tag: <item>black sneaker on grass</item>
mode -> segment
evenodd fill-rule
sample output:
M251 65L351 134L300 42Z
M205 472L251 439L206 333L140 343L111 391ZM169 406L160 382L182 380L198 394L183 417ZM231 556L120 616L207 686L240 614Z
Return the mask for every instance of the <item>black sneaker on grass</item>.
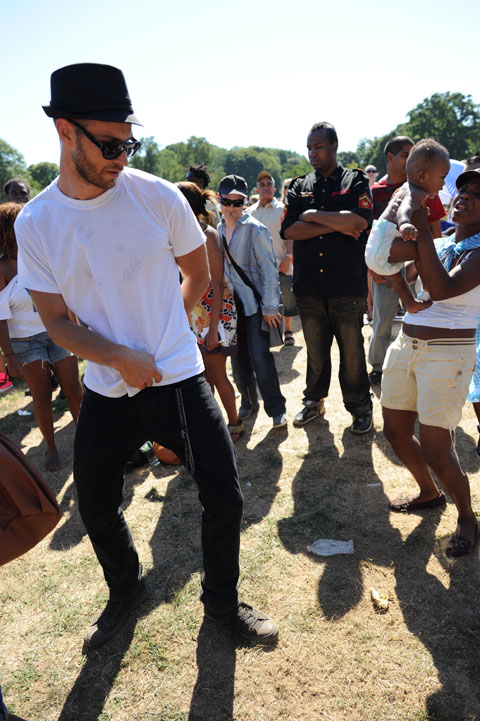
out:
M142 578L134 595L126 599L117 601L110 599L102 612L89 628L85 637L85 643L90 649L98 648L111 638L118 630L128 613L140 604L145 598L147 594L147 588L145 580Z
M353 417L353 422L349 430L354 434L364 434L370 431L372 427L372 413L367 413L360 416Z

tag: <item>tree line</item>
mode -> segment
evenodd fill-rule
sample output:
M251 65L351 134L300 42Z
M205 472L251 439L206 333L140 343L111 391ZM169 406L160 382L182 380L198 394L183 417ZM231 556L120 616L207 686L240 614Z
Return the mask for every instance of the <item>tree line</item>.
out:
M153 137L142 138L142 147L132 159L129 165L174 182L184 180L188 166L203 163L208 166L211 176L211 189L216 190L221 177L234 173L245 178L250 190L254 189L259 171L265 169L274 177L278 189L280 189L284 178L297 176L312 171L307 157L293 151L255 146L225 149L210 143L203 137L192 136L185 142L178 142L161 148ZM471 96L456 92L436 93L425 99L407 113L407 122L398 125L387 134L370 139L364 138L360 140L355 151L340 151L337 158L346 167L364 167L368 164L376 165L380 177L387 171L383 151L386 141L397 135L407 135L415 141L431 136L445 146L451 157L460 160L477 153L480 146L480 106L474 103ZM21 177L29 183L33 196L50 183L59 172L56 163L42 162L27 167L23 155L5 141L0 139L0 194L6 181L13 177Z

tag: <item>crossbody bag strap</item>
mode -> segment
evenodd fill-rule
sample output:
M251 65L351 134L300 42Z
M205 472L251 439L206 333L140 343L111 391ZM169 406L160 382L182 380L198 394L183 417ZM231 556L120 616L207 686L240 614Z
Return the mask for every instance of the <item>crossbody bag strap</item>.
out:
M248 277L244 271L236 262L231 255L223 232L222 233L222 240L223 246L228 257L233 267L243 281L252 291L256 300L261 307L262 299L256 288Z

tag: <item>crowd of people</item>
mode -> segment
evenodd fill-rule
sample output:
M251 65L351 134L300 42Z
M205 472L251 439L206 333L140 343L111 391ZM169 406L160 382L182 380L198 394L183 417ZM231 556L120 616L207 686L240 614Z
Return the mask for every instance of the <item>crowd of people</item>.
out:
M408 513L443 507L449 494L458 512L457 526L446 549L454 559L470 552L477 545L478 525L472 509L468 481L455 450L455 430L469 391L480 421L480 372L472 378L480 339L480 171L472 162L458 177L450 215L455 233L442 237L440 222L447 212L438 196L450 168L448 150L429 138L416 143L406 136L392 138L385 146L387 174L377 182L377 168L345 169L337 161L338 135L330 122L314 123L306 137L312 173L284 181L279 201L273 175L266 169L258 174L253 203L244 177L229 174L220 181L217 195L207 188L211 180L205 165L191 166L176 186L126 165L139 146L131 130L138 125L122 72L112 66L79 63L56 70L51 77L51 102L43 110L53 120L61 142L60 176L31 202L26 182L14 178L3 188L10 201L0 207L0 345L7 365L0 368L1 392L11 388L10 376L24 378L32 394L34 413L46 445L45 468L53 471L60 464L53 437L50 372L59 380L75 422L74 475L81 516L109 588L109 602L87 631L86 644L95 649L109 640L147 593L142 566L121 508L125 465L147 439L161 444L179 457L197 483L202 509L202 601L207 618L232 624L241 637L255 643L275 643L279 628L267 614L237 599L242 499L233 444L244 434L244 422L258 411L260 396L274 428L284 428L289 421L271 347L277 343L293 346L292 317L299 316L307 353L306 381L301 406L293 417L293 426L299 429L324 414L332 373L331 346L335 338L340 354L339 379L344 406L352 417L350 432L367 438L372 426L372 388L380 386L385 435L420 490L392 501L390 510ZM370 302L373 314L368 373L362 330ZM401 333L390 343L400 299L405 312ZM225 365L229 356L240 401L239 409ZM88 360L82 389L78 375L77 356ZM215 389L225 409L227 425L213 395ZM0 719L8 718L2 705Z

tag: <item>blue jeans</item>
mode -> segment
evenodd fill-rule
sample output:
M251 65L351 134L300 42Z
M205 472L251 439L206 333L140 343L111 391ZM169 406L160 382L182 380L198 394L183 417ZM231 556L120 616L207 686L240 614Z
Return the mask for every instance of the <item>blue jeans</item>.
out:
M269 347L269 335L261 331L262 315L260 309L253 315L245 316L241 302L236 295L237 311L238 315L237 324L237 352L232 358L232 367L234 379L241 396L241 405L246 408L254 408L258 406L257 383L264 403L265 412L271 417L285 413L285 399L281 392L275 362Z
M339 379L345 408L356 417L372 411L372 405L364 349L364 341L362 333L363 317L366 307L366 298L362 296L339 296L325 297L314 295L297 295L296 299L307 349L307 363L306 386L303 399L317 401L327 397L331 378L331 346L334 336L338 344L340 355Z
M138 555L121 507L124 482L123 469L136 450L147 440L156 441L175 452L185 464L197 483L202 508L202 546L203 554L202 601L212 614L227 615L237 608L238 559L243 499L238 480L234 449L221 412L204 377L199 375L172 385L147 388L132 397L108 398L86 388L78 421L74 449L74 478L77 490L80 513L110 590L110 597L116 599L128 598L136 590L141 574Z

